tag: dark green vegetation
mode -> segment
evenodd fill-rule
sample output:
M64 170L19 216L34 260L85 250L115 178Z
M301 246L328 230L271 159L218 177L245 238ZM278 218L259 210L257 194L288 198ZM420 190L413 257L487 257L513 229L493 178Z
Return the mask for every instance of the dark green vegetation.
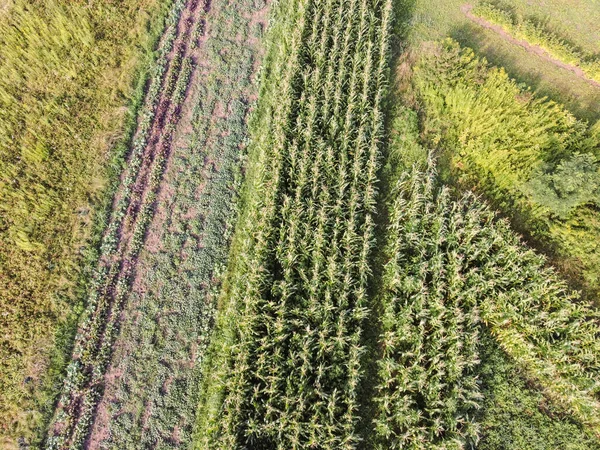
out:
M80 269L96 257L86 245L97 238L91 206L101 209L109 181L119 169L124 146L120 145L140 97L146 68L151 58L154 41L161 30L165 7L156 1L87 1L15 1L0 5L0 218L0 392L0 448L17 448L17 438L23 443L38 441L42 422L48 418L69 347L75 321L79 312L79 281L87 275Z
M600 285L600 174L598 160L600 153L600 130L597 126L589 128L585 122L579 121L558 104L538 98L510 79L502 69L491 68L468 49L462 49L455 43L448 41L417 57L411 82L416 105L422 114L422 131L427 145L439 147L445 162L445 177L467 187L475 187L511 218L519 230L529 236L552 256L552 261L568 275L578 287L584 288L591 299L596 299Z
M477 446L479 450L519 449L546 450L564 449L575 450L598 449L600 445L597 439L583 432L582 427L567 414L546 399L540 391L531 388L532 384L525 379L522 373L502 351L487 333L481 335L481 364L478 373L482 388L481 393L483 397L480 410L476 417L479 426L481 438Z
M239 183L246 136L246 117L257 87L253 81L260 57L259 45L268 10L263 2L233 0L213 0L203 15L203 31L197 33L196 57L203 65L191 80L188 104L180 122L158 200L156 212L138 262L131 292L126 301L119 335L110 367L107 372L104 396L99 405L90 440L92 447L125 449L148 448L183 448L190 444L195 417L204 351L211 335L215 297L227 258L229 239L235 222L234 201Z
M363 329L368 305L366 292L374 234L372 215L375 203L375 185L383 121L381 110L387 64L387 44L391 3L374 0L312 2L291 0L277 4L258 109L251 127L252 140L240 221L224 294L220 300L217 339L212 349L200 410L196 447L216 449L252 448L257 449L356 448L360 439L356 431Z
M544 259L522 245L505 221L497 221L484 202L469 193L454 201L448 188L439 188L430 167L423 172L415 169L401 175L392 197L387 251L389 259L384 272L381 303L383 309L380 344L383 354L378 363L380 380L376 392L379 414L376 419L379 448L417 448L425 442L437 448L445 448L449 445L476 443L493 415L484 410L484 422L480 424L477 416L486 394L495 396L498 382L480 391L480 360L485 356L489 378L490 366L506 366L490 338L480 340L481 334L489 332L527 379L538 385L549 400L598 434L598 358L600 354L600 327L598 314L578 304L576 294L571 294L551 270L544 268Z

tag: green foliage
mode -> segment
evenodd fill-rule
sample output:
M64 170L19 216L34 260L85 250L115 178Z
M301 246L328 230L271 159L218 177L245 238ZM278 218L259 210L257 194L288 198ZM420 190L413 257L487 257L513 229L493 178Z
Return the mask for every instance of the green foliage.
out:
M540 171L539 175L532 177L525 189L530 191L530 195L534 202L547 209L549 213L555 215L564 220L568 219L572 211L578 207L588 205L600 206L600 168L593 155L576 153L569 158L562 161L553 169L551 165L547 164Z
M573 450L600 449L600 442L592 436L587 435L579 424L547 400L541 392L532 388L522 374L496 344L491 336L484 332L481 341L481 365L478 372L483 400L476 419L480 424L480 440L476 447L480 450L520 450L524 449L539 450L554 450L558 449Z
M205 352L210 340L216 299L235 221L235 201L241 177L240 170L247 136L246 119L252 103L248 101L258 88L253 78L261 44L255 40L232 41L231 36L250 29L255 17L262 17L265 11L257 9L253 1L230 0L202 15L210 27L210 36L197 48L206 70L192 94L189 116L182 117L163 184L170 194L160 197L148 237L137 264L138 277L127 300L110 370L121 375L106 387L100 408L106 410L106 417L98 420L97 426L103 428L99 447L123 449L184 447L191 443Z
M375 421L376 431L376 449L432 449L465 448L469 442L477 442L478 426L473 421L474 413L481 401L478 379L480 319L478 305L481 300L481 281L474 266L482 245L474 238L480 231L480 214L484 207L473 208L469 198L453 204L448 190L438 191L432 174L414 170L410 174L405 172L394 189L386 253L390 259L385 268L380 302L383 308L380 342L382 354L378 362L379 376L376 392L378 411Z
M126 106L135 106L139 82L145 78L144 70L161 21L163 8L155 1L143 2L67 2L59 0L44 2L13 1L0 14L0 216L0 326L4 331L0 343L0 424L0 447L16 449L18 436L24 444L37 441L56 394L57 377L62 369L76 316L80 312L78 283L88 275L78 267L94 257L94 250L84 247L94 240L92 205L102 204L107 180L120 163L120 145L112 153L109 149L123 139L124 122L130 119Z
M447 189L435 186L434 173L430 167L424 172L414 168L400 177L392 204L387 251L389 258L385 271L381 302L384 309L380 342L383 354L380 364L378 395L379 415L376 420L380 448L461 448L478 439L478 427L470 422L482 402L477 380L481 349L479 341L481 323L486 325L500 347L515 363L529 380L538 385L548 399L595 433L600 430L600 404L597 398L600 387L600 315L580 302L576 293L569 292L543 258L524 246L505 221L499 221L481 200L469 192L453 202Z
M196 448L308 448L337 449L357 447L357 387L361 377L360 358L363 351L361 340L367 309L366 286L370 273L376 174L383 121L381 112L387 63L387 44L391 2L330 0L325 2L287 0L277 3L257 113L252 121L246 189L225 292L219 311L219 331L208 370L212 375L203 389Z
M493 3L484 1L480 3L473 9L473 13L493 23L501 26L507 31L518 38L523 39L546 50L550 55L564 63L580 67L590 79L600 81L600 56L587 53L566 38L562 37L552 30L547 23L536 18L524 18L516 14L512 10L502 3Z
M597 131L578 120L557 103L538 98L509 78L502 69L490 68L485 60L478 59L470 49L460 48L455 42L447 40L442 46L423 54L415 64L413 82L414 93L422 113L424 137L429 147L441 147L445 177L465 186L477 188L548 252L554 254L554 262L565 267L565 273L585 289L588 295L593 297L600 287L600 245L597 208L598 200L597 182L599 166L597 157L600 141Z

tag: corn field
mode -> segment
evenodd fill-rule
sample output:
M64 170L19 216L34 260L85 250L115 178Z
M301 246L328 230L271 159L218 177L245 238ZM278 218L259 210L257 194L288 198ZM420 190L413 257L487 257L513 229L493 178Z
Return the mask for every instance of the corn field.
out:
M246 194L235 267L231 270L224 315L220 320L232 324L230 341L223 349L229 356L221 378L213 378L214 386L225 385L216 402L209 400L199 414L206 420L198 435L199 448L332 449L355 448L359 440L355 430L357 419L357 388L361 379L362 336L368 305L366 293L374 235L375 186L382 136L382 104L388 60L388 32L392 2L375 0L328 1L322 2L304 1L282 2L278 5L287 17L290 32L271 49L264 73L280 75L263 82L263 102L255 118ZM212 421L205 418L213 407Z
M483 201L468 192L455 201L449 189L436 186L434 167L431 161L425 171L414 169L403 174L394 190L386 251L389 260L384 270L384 284L380 300L384 311L381 317L379 379L376 394L378 413L375 420L377 448L465 448L477 443L479 432L476 416L482 398L478 384L482 327L487 326L499 345L517 364L531 382L539 385L546 396L587 426L593 432L598 433L598 364L600 328L597 313L581 304L576 293L571 293L550 268L546 268L544 258L526 248L504 220L499 222Z

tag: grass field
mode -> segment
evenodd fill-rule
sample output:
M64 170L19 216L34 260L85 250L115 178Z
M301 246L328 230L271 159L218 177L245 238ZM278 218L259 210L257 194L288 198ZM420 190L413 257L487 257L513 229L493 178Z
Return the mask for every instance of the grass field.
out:
M463 9L466 4L477 5L476 1L451 0L447 1L411 0L406 7L410 12L409 31L406 38L411 46L418 46L421 42L452 37L462 44L471 47L480 55L485 57L493 64L504 67L510 76L532 87L537 93L563 103L578 117L593 121L600 119L600 89L575 76L570 72L529 53L521 47L508 42L492 30L485 29L467 18ZM593 0L586 0L529 2L525 0L508 0L502 3L512 6L521 14L525 16L533 15L548 19L549 23L560 32L591 53L600 52L600 9Z
M92 244L99 235L92 225L103 220L94 211L103 211L112 180L118 175L125 140L139 100L155 40L161 32L164 9L157 1L103 2L35 2L14 1L1 3L0 19L0 199L0 327L3 331L0 342L0 447L17 448L17 438L24 444L39 441L42 425L50 413L71 344L76 320L81 310L81 287L87 278L86 263L95 258Z

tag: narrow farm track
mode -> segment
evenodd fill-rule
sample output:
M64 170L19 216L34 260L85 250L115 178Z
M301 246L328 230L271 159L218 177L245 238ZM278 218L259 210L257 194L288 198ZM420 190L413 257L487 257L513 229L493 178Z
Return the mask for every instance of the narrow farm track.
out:
M64 388L47 441L47 448L69 449L83 446L89 431L96 407L104 389L106 369L118 328L118 319L137 267L138 256L156 205L165 166L170 156L174 133L187 100L188 84L197 66L197 46L191 45L191 37L198 22L202 20L209 6L206 0L175 1L168 26L160 45L156 72L150 83L145 104L140 116L138 128L121 182L114 201L112 215L104 236L96 275L88 296L88 309L77 336L72 361L68 368Z
M600 89L600 83L588 77L584 71L580 67L566 63L552 56L549 52L537 45L531 44L525 40L519 39L513 36L505 30L502 26L494 24L472 13L473 5L467 3L461 7L461 10L468 19L488 30L495 32L503 39L510 43L521 47L531 54L533 54L546 61L560 68L571 72L577 77L595 87Z

